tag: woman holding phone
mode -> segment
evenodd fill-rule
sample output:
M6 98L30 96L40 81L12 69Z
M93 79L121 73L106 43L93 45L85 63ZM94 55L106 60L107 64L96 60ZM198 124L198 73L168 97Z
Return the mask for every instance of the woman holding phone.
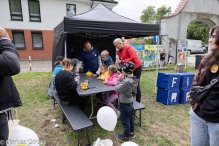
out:
M55 81L56 89L58 93L60 100L62 104L67 105L70 103L74 103L78 104L78 105L83 112L86 105L87 101L85 98L79 96L76 90L78 83L77 83L80 77L79 76L75 77L71 74L71 72L73 68L73 62L69 59L64 59L62 62L63 70L60 71L56 76Z

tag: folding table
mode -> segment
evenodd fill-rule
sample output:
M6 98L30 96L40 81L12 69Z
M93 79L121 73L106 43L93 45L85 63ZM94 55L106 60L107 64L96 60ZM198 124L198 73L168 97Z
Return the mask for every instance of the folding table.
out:
M97 117L92 117L93 113L93 107L94 109L93 100L93 95L100 93L107 92L107 105L109 105L109 92L115 91L115 86L110 86L105 84L104 85L102 80L98 80L97 78L99 77L86 76L86 74L84 73L80 73L80 78L79 83L77 87L77 92L79 96L91 96L91 108L92 112L89 118L90 119L96 118ZM81 83L84 83L86 79L87 81L88 79L88 89L85 90L81 89Z

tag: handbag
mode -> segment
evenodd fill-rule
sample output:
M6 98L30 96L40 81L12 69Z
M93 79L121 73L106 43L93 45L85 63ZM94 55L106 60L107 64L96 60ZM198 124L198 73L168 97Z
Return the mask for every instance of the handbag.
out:
M212 80L211 80L210 84L209 84L205 86L195 86L191 88L191 90L190 95L192 99L195 103L199 103L203 101L206 96L208 92L218 81L219 74L217 77Z

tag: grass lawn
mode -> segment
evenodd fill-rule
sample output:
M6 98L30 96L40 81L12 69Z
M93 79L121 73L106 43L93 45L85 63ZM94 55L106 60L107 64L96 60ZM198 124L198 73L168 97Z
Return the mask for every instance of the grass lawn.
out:
M19 124L34 130L42 141L45 141L45 146L77 146L77 133L74 133L67 121L62 125L62 111L57 104L54 108L51 104L52 100L47 95L47 87L52 77L51 72L33 73L29 72L27 73L22 73L12 77L20 94L23 105L17 109L19 119L21 120ZM142 93L142 104L145 104L146 109L142 111L142 127L136 126L135 131L136 138L131 140L140 146L177 145L190 145L190 119L189 115L190 105L174 105L168 106L158 102L156 102L156 93L154 93L154 87L156 71L143 71L140 84ZM122 144L120 141L118 145L113 133L114 132L109 132L102 129L98 124L96 119L92 119L93 127L89 129L90 138L92 143L98 138L105 139L112 139L114 146L118 146ZM115 134L123 132L120 118L115 129ZM87 107L85 112L88 116L90 113L90 100L88 100ZM187 67L186 72L195 72L194 67ZM87 143L85 138L81 137L81 146ZM160 72L175 72L172 70L163 70ZM96 113L102 105L98 105L95 109ZM16 119L14 108L12 111L15 119ZM55 124L59 124L58 128L53 127ZM56 122L51 122L52 119L56 119Z

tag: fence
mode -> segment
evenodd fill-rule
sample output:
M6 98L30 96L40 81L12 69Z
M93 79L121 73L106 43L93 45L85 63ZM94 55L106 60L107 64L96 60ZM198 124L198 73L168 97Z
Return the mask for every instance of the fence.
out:
M52 70L52 60L31 60L31 71L34 72L51 72ZM22 60L20 61L21 73L29 72L30 71L30 67L29 60Z

